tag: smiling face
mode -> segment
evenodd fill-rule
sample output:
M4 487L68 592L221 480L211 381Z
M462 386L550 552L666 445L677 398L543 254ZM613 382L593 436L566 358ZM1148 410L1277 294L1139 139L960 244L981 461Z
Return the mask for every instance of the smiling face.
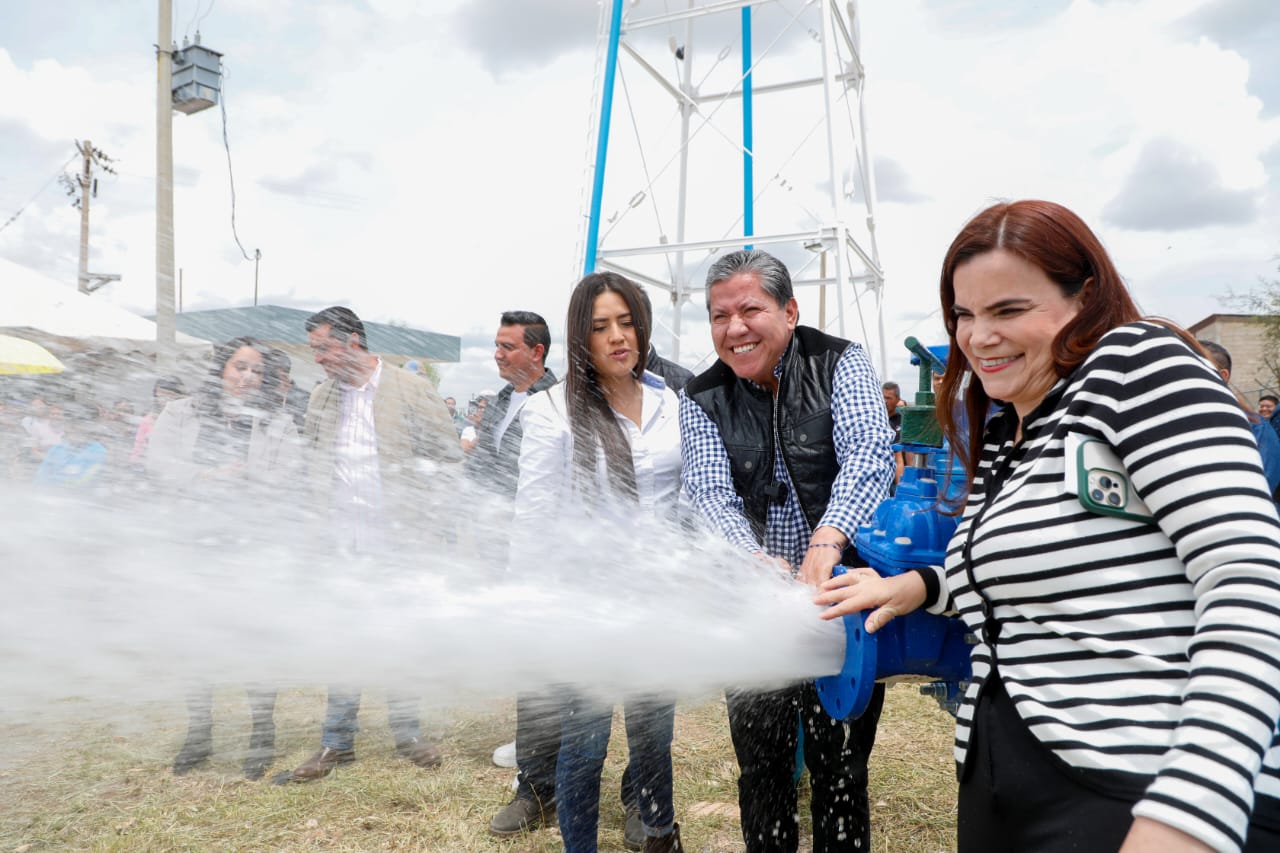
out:
M241 346L224 365L221 376L223 390L226 395L241 400L247 400L258 392L262 385L264 364L263 355L251 346Z
M618 292L607 290L596 296L593 303L591 329L588 343L591 359L599 382L605 384L632 376L639 360L636 328L631 309L624 298Z
M1059 287L1041 269L1002 248L976 256L957 267L954 276L955 302L953 312L956 341L989 397L1013 404L1020 418L1028 414L1041 402L1058 378L1051 350L1054 339L1067 323L1079 313L1082 293L1066 298Z
M708 302L713 341L718 356L739 377L776 391L776 381L773 372L790 340L798 320L798 304L793 297L783 307L763 288L758 275L744 271L711 286Z
M543 349L542 344L528 345L525 340L525 325L501 325L495 337L495 352L494 357L500 377L512 384L517 391L526 391L544 372L543 359Z
M1275 410L1275 404L1270 398L1264 398L1259 401L1257 408L1258 414L1265 418L1270 418Z

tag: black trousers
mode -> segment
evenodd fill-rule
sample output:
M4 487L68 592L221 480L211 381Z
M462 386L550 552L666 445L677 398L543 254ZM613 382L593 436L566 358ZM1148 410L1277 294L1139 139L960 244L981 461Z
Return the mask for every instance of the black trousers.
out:
M1047 747L1039 742L1019 716L998 675L993 673L984 688L975 713L966 772L960 784L958 810L958 853L1069 853L1118 851L1132 823L1131 810L1136 800L1108 796L1085 785L1055 761ZM1251 827L1244 853L1273 853L1280 850L1280 834L1254 823Z
M742 831L747 853L795 853L799 839L796 784L794 778L799 720L804 732L804 759L810 773L814 853L861 850L870 851L870 821L867 789L868 763L884 698L884 685L877 685L867 711L859 718L842 723L831 718L822 710L814 683L806 682L769 692L729 691L726 695L731 735L740 770L739 797Z
M547 810L555 803L556 772L561 740L561 719L565 703L565 688L552 686L542 692L529 692L517 694L516 711L516 744L518 775L517 796L537 801Z

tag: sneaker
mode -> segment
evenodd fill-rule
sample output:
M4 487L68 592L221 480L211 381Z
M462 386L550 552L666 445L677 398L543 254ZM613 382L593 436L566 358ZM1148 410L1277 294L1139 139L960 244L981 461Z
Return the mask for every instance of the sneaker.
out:
M626 817L625 821L623 846L630 851L641 851L646 842L646 836L644 830L639 807L634 805L627 805L625 809Z
M500 837L509 837L532 831L543 825L552 821L554 812L550 810L544 810L533 798L515 797L511 802L497 813L490 822L489 830L491 834Z
M517 768L516 745L513 741L502 745L495 749L492 755L492 763L498 767L507 768Z
M670 834L659 837L647 837L642 848L643 853L684 853L680 837L679 824L677 823Z

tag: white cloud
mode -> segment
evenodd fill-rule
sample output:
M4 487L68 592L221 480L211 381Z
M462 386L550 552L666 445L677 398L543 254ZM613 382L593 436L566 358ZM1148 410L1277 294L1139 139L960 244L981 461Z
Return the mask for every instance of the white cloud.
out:
M1104 206L1102 213L1104 221L1126 228L1151 231L1178 231L1206 226L1246 224L1253 221L1257 213L1258 196L1255 191L1225 187L1217 167L1191 149L1165 138L1152 140L1142 151L1130 174L1117 195Z
M261 248L261 300L314 308L345 300L372 320L398 319L444 332L490 335L500 311L515 307L537 309L558 327L577 274L594 65L595 3L542 0L519 4L378 2L273 3L221 0L201 25L205 44L226 54L228 119L237 195L237 228L247 249ZM1197 24L1195 13L1222 5L1191 0L1039 4L1009 20L1006 2L936 3L860 3L870 145L881 161L877 240L887 276L885 334L894 344L908 333L936 341L942 329L932 311L941 256L961 223L992 198L1040 196L1067 203L1098 229L1147 309L1190 323L1217 309L1215 287L1245 289L1273 269L1280 212L1274 169L1280 126L1258 99L1278 73L1241 40L1249 26L1224 31L1220 16ZM154 300L154 24L143 10L109 14L95 8L53 27L40 6L8 11L0 44L0 119L19 146L0 177L0 222L32 195L73 150L71 140L86 137L120 160L120 177L102 182L94 210L93 267L125 276L95 297L148 313ZM254 266L241 259L230 232L230 197L220 115L174 116L177 263L184 270L186 307L249 302ZM1114 228L1102 216L1157 139L1182 147L1216 169L1223 192L1251 192L1258 200L1253 221L1192 228L1167 235ZM826 159L824 138L796 147L814 115L812 105L760 97L757 116L759 219L804 223L823 197L809 177ZM705 131L709 153L692 162L690 230L732 230L741 207L736 109L728 102ZM51 189L0 236L0 253L64 280L74 279L79 216ZM638 168L628 114L634 108L655 137L671 125L672 108L639 98L642 76L633 68L624 76L632 101L619 88L610 169ZM693 42L709 59L729 48L706 92L739 74L732 13ZM611 174L605 213L621 216L616 237L653 212L648 200L632 211L626 204L643 185ZM684 308L682 356L709 350L701 302ZM818 54L809 29L801 26L786 42L785 62L800 63ZM684 40L680 24L642 42L669 68L668 30ZM1268 32L1276 16L1264 6L1237 8ZM674 175L670 147L649 161L650 174ZM1220 271L1210 286L1176 273L1191 269ZM817 320L817 293L801 294L803 317ZM891 377L908 378L904 356L892 358ZM767 17L755 29L758 50L769 40ZM673 197L670 181L650 187L651 196ZM845 330L857 338L860 326L851 308ZM666 353L672 348L662 330L654 339ZM190 5L174 21L182 29L191 17ZM577 7L571 27L555 29ZM689 258L695 277L706 264Z

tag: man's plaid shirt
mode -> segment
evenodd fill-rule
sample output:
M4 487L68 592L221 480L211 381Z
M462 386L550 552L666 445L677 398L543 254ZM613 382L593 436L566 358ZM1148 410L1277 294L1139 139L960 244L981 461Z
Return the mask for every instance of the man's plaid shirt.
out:
M858 527L870 519L876 507L887 496L894 472L892 449L893 432L890 428L878 378L861 345L852 342L838 361L833 378L832 401L833 435L839 470L820 526L835 526L852 541ZM746 550L785 559L796 569L803 560L812 533L800 507L780 453L775 454L774 479L787 485L786 501L768 505L764 542L758 542L744 513L743 502L734 489L729 459L718 428L700 406L681 392L680 417L684 489L698 514L727 540ZM785 352L773 374L780 379L786 358Z

